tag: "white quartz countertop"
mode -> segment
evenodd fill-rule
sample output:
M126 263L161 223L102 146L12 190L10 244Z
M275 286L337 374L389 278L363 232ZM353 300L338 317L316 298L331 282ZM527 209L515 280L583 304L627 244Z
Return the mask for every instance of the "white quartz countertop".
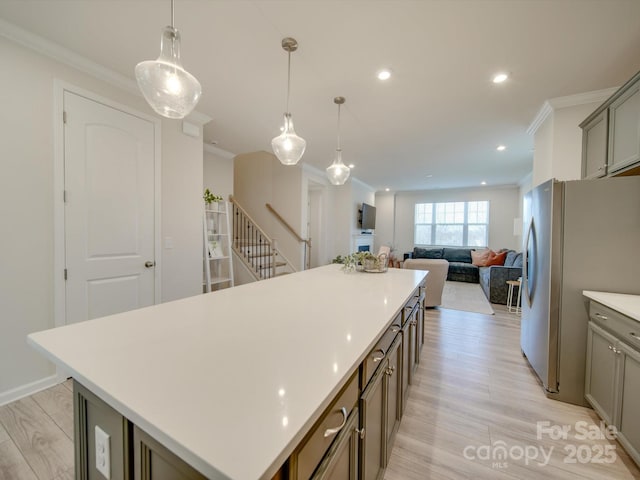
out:
M252 479L271 478L366 355L427 274L423 271L390 269L385 273L342 272L338 264L311 270L32 334L28 338L29 343L107 403L206 476L210 478Z
M583 291L584 296L612 309L637 321L640 321L640 295L623 294L592 291Z

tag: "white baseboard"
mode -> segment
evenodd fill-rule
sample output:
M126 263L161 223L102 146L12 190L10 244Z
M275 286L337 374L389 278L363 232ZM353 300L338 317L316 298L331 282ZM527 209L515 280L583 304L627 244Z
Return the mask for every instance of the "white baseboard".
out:
M4 405L22 398L28 396L55 385L61 383L60 376L56 374L53 375L5 392L0 393L0 406Z

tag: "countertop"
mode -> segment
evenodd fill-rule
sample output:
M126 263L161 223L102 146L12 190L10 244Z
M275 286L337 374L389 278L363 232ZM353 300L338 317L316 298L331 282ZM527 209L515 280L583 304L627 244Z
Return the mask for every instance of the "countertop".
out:
M330 265L293 274L32 334L27 337L30 344L110 405L207 477L241 479L270 478L283 463L369 351L428 272L390 268L386 273L341 272L339 265Z
M637 321L640 321L640 295L623 294L592 291L583 291L584 296L612 309Z

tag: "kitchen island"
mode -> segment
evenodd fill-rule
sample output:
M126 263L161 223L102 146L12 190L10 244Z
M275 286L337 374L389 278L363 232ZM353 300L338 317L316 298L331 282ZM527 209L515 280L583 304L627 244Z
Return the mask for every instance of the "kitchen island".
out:
M33 334L28 337L29 343L73 377L78 386L74 402L93 396L122 417L123 447L111 437L112 464L114 449L123 454L125 467L111 465L111 472L143 478L130 455L138 453L132 433L136 428L207 478L269 479L288 466L289 460L309 438L316 425L331 412L326 412L355 380L361 409L367 381L393 375L394 369L385 356L394 344L408 365L418 361L418 348L407 343L423 336L416 321L421 317L425 271L390 269L385 273L342 272L337 264L311 270ZM93 446L94 429L86 429L91 421L76 404L76 468L91 469L98 461L82 440ZM384 372L373 370L384 363ZM402 339L401 333L414 331Z

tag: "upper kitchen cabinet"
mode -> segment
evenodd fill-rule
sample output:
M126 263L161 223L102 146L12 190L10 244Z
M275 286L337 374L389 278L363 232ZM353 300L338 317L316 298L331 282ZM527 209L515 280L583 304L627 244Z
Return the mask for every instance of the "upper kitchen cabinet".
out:
M607 175L607 140L608 130L607 126L608 111L605 109L583 126L583 148L582 171L582 177L587 179L603 177Z
M640 175L640 71L607 100L580 125L583 131L582 178L595 178L607 176L630 175Z
M637 165L640 160L640 81L636 81L628 90L610 105L609 110L610 114L609 137L609 161L608 170L613 173L621 170L631 165Z

